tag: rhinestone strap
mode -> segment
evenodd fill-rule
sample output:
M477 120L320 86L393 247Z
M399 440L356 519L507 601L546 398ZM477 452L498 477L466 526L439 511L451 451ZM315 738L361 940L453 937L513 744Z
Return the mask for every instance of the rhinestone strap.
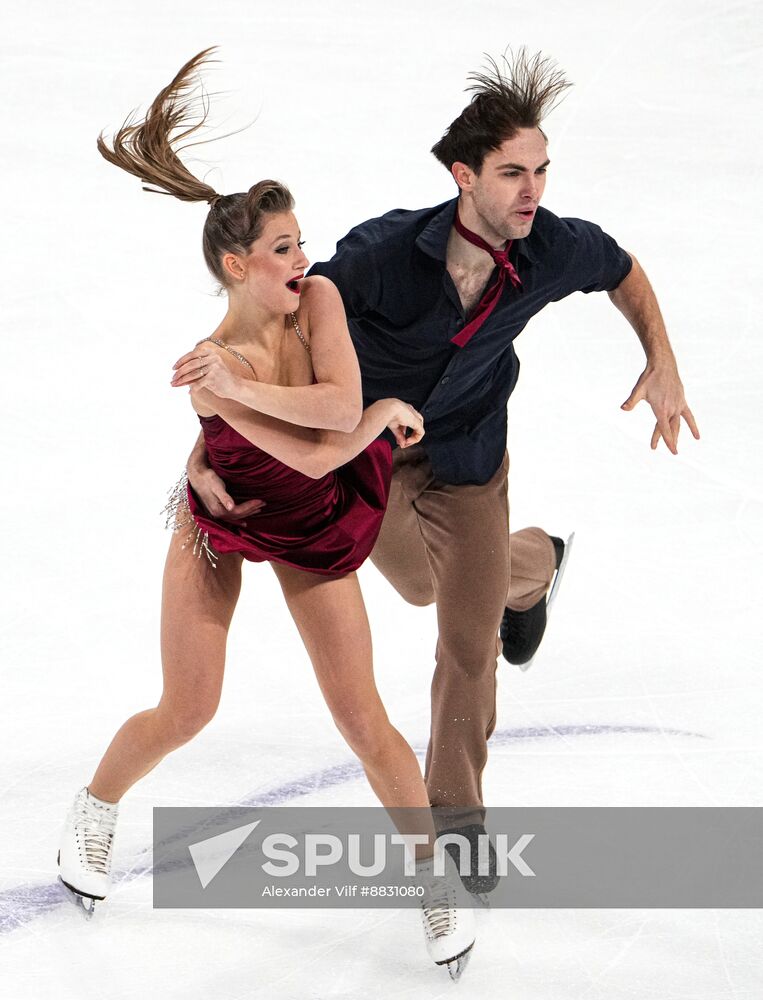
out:
M207 337L198 342L196 346L205 342L210 342L226 350L249 368L256 379L257 377L253 367L249 361L241 354L218 338L211 337ZM295 314L291 312L290 316L294 329L300 341L307 352L311 354L311 346L306 340L301 330Z
M307 352L311 354L311 347L306 340L302 333L295 314L291 312L290 316L296 333Z
M240 353L219 339L211 337L207 337L198 342L196 346L204 342L211 342L223 348L235 357L250 369L256 380L257 378L256 373L250 362Z

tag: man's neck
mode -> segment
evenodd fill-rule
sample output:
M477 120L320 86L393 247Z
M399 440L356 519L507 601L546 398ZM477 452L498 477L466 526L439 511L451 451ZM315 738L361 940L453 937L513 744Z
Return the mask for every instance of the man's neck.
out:
M463 226L481 238L494 249L499 250L504 249L508 241L505 236L493 230L484 218L477 212L471 199L461 195L458 200L457 207L458 217Z
M490 272L495 265L489 254L485 251L473 245L459 235L455 228L451 228L448 239L446 250L446 266L451 272L455 269L465 272L474 273Z
M446 252L446 261L449 269L453 266L461 270L472 272L490 272L495 265L488 252L464 239L453 226L449 235ZM493 231L474 210L471 202L460 196L457 207L458 215L461 222L467 229L479 236L495 249L504 249L507 241Z

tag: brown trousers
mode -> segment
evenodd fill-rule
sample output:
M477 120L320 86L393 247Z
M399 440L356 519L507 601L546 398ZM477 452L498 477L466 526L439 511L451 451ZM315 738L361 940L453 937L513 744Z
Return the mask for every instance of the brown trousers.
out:
M505 606L524 611L538 601L548 589L555 567L554 549L548 535L539 528L528 528L509 535L508 504L508 454L491 480L483 485L451 485L436 480L422 445L395 450L390 498L382 529L370 559L407 602L420 606L436 603L439 634L431 693L432 714L430 739L424 774L432 806L447 808L455 823L480 821L482 814L481 776L487 759L487 743L496 722L496 671L500 645L497 634Z

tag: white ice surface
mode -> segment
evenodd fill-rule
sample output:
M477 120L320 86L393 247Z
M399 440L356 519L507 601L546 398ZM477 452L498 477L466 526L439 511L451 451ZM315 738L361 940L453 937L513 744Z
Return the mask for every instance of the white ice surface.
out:
M415 911L152 911L150 877L129 878L150 847L152 806L233 804L346 763L349 780L290 799L289 804L370 804L374 801L330 720L269 568L250 565L232 634L225 691L218 716L194 742L171 756L123 800L117 861L122 878L101 918L87 925L72 907L52 904L56 845L64 812L122 720L159 696L158 611L165 538L158 513L197 432L188 403L168 386L171 361L212 328L222 310L198 252L204 208L150 195L96 155L95 136L150 99L190 55L217 42L223 63L209 78L217 121L248 130L197 152L213 184L226 193L273 175L290 183L311 260L325 259L349 226L390 208L432 205L453 195L452 182L427 151L464 105L465 74L509 43L551 53L577 85L547 122L552 162L544 204L557 213L595 220L640 258L657 289L703 441L682 432L679 457L649 451L650 414L619 411L643 365L637 339L603 296L574 296L535 318L517 343L523 369L510 409L512 526L538 523L557 534L577 531L576 546L542 651L528 674L500 666L498 731L484 780L487 803L510 805L763 805L760 560L762 545L759 287L760 25L753 2L507 2L266 3L254 0L88 3L28 0L3 7L0 152L3 164L2 370L3 684L0 779L0 996L38 1000L133 997L301 1000L504 996L524 1000L752 1000L763 995L760 911L499 911L483 915L475 956L458 988L426 961ZM378 682L391 716L417 749L425 748L435 627L432 610L407 607L368 564L361 574L374 632Z

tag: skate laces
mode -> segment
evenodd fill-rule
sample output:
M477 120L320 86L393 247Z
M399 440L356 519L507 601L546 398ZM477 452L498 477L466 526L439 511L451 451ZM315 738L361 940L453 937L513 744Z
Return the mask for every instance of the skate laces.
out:
M421 880L424 890L421 905L427 932L433 939L450 933L456 905L455 892L447 877L427 873Z
M116 827L117 810L98 805L86 793L77 800L74 822L78 842L84 847L85 863L91 870L105 874L109 874L112 844Z

